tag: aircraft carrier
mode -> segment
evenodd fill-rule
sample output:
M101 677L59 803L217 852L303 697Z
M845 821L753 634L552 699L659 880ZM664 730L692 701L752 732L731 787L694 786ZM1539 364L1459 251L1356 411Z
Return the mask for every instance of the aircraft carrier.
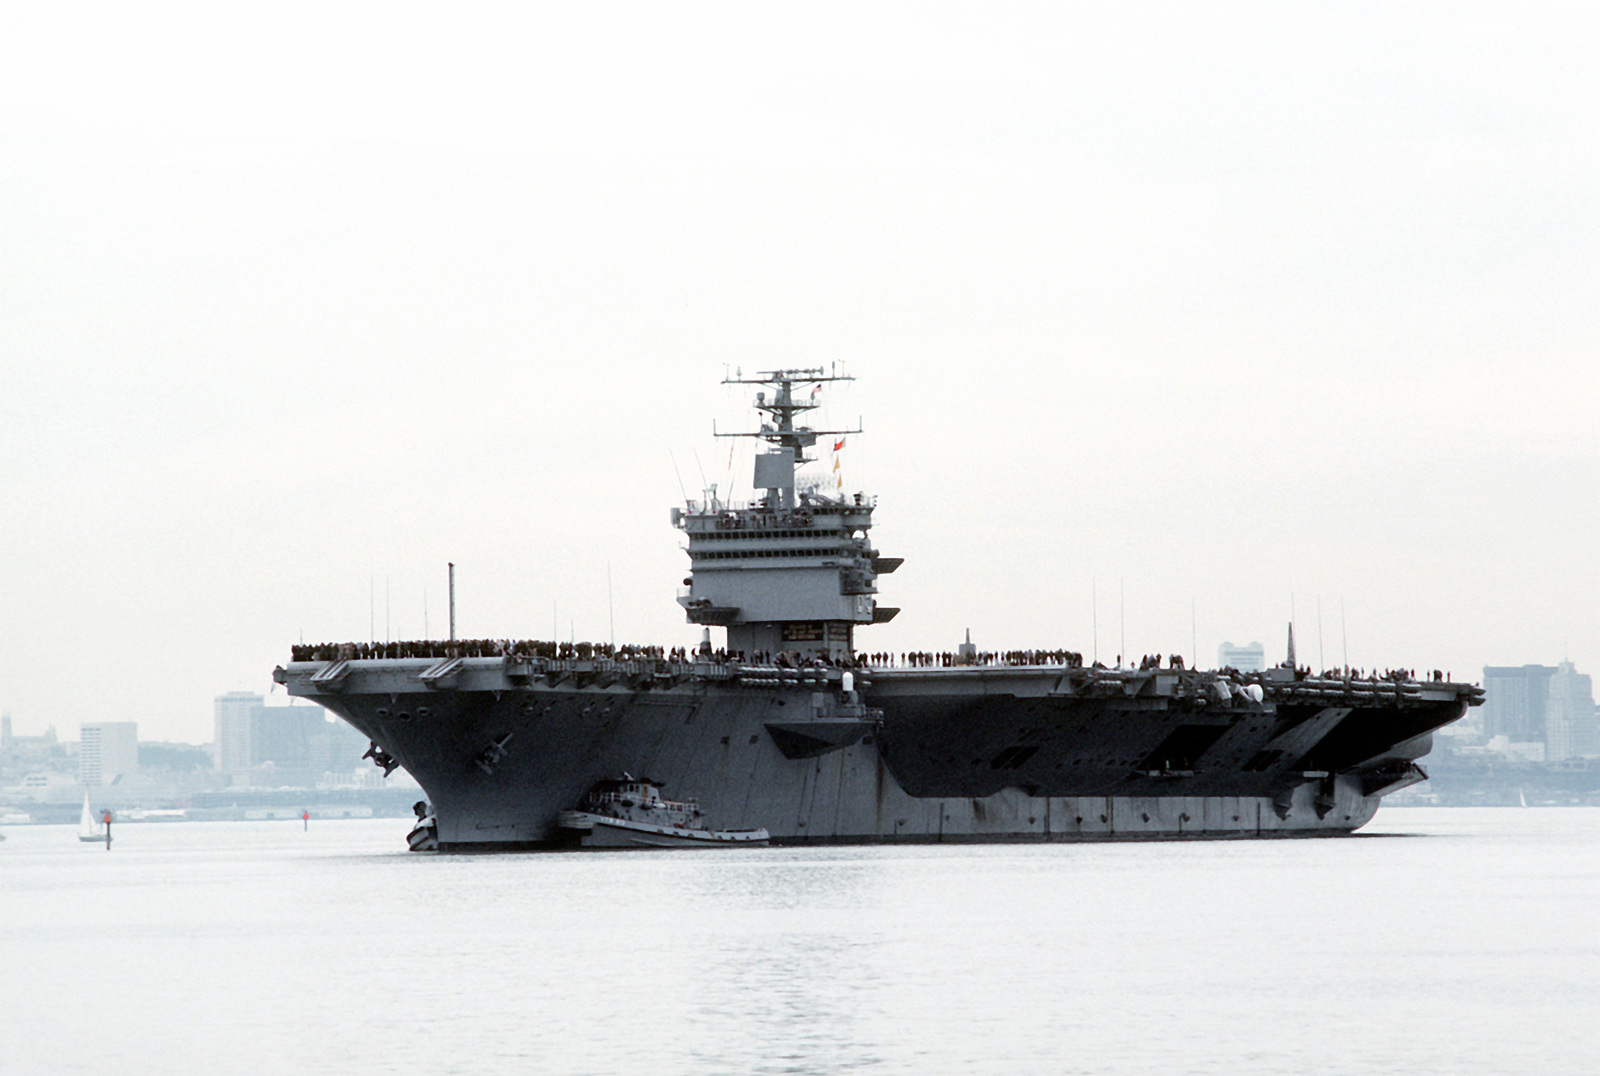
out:
M1370 820L1384 795L1421 780L1432 732L1482 702L1482 690L1441 675L1313 673L1290 660L1267 671L1198 670L1171 656L1110 669L1066 650L982 653L969 641L948 652L868 655L857 648L857 632L899 612L877 604L878 580L902 564L872 547L874 499L800 474L818 446L860 431L806 426L822 391L845 376L821 368L776 370L724 381L756 388L757 429L728 435L757 440L752 502L725 502L712 491L671 511L672 523L685 534L690 570L677 599L702 634L700 645L676 649L454 639L432 642L296 646L274 680L338 714L373 741L369 756L387 772L403 765L428 797L426 839L411 844L446 851L529 849L561 845L557 819L597 784L628 773L652 780L676 799L696 798L708 822L720 830L766 829L774 843L970 842L1297 836L1348 834Z

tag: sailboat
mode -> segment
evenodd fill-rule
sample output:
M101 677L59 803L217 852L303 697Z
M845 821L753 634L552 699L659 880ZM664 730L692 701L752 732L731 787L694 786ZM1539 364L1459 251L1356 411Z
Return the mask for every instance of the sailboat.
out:
M97 843L107 839L100 822L96 820L90 806L89 794L86 792L80 819L78 837L79 841Z

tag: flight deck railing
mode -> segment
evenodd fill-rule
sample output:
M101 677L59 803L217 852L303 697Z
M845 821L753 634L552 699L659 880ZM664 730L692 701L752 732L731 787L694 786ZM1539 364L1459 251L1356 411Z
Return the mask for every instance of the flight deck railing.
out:
M880 660L890 655L859 655L857 661L762 655L756 660L723 651L703 653L691 649L631 647L626 654L548 656L528 652L551 644L497 642L491 645L455 644L375 647L346 644L295 647L294 672L313 686L335 689L355 672L403 671L431 686L449 686L464 672L501 671L513 682L529 683L535 678L578 678L585 683L695 680L771 684L832 684L850 671L864 687L864 677L881 676L891 681L1046 674L1061 677L1058 693L1119 692L1125 694L1191 695L1227 691L1232 698L1248 687L1259 687L1262 698L1276 702L1335 705L1344 702L1385 704L1437 700L1447 695L1462 698L1475 705L1482 701L1484 689L1443 678L1417 679L1400 672L1386 676L1322 675L1280 668L1256 672L1170 668L1114 668L1081 665L1075 652L1026 651L1028 661L984 653L966 660ZM959 656L926 654L918 659L951 659Z

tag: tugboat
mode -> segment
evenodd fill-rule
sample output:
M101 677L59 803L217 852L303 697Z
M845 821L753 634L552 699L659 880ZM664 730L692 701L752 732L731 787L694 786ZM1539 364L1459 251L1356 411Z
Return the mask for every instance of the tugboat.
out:
M418 822L408 834L407 840L410 851L438 851L437 821L430 804L426 801L419 801L414 804L414 813Z
M673 801L662 798L658 784L623 773L619 779L601 781L584 796L577 809L560 812L557 826L581 847L596 848L765 846L770 842L767 829L731 830L707 830L697 800Z

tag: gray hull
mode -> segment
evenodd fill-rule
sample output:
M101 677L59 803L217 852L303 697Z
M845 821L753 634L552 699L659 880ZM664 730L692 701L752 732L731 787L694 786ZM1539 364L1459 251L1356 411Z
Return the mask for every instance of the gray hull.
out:
M858 692L842 692L837 670L787 671L657 663L553 662L522 665L487 657L456 662L446 678L429 659L293 663L277 675L290 691L325 705L362 731L420 782L436 812L441 850L553 847L560 839L555 820L597 782L627 772L652 778L672 797L695 797L715 829L768 829L773 843L979 842L1332 835L1350 832L1372 819L1382 795L1422 778L1413 760L1426 753L1432 730L1460 717L1474 689L1459 685L1272 684L1264 701L1215 698L1216 674L1109 674L1049 667L878 670L861 675Z

